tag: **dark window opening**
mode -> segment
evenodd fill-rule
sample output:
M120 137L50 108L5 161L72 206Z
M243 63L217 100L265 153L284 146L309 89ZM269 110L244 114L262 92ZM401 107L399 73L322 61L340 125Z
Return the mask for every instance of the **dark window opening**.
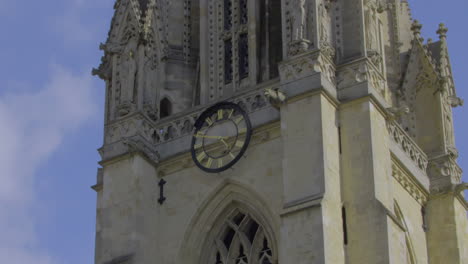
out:
M233 222L237 225L239 226L243 219L244 219L245 215L241 213L237 214L233 219Z
M228 31L232 28L232 0L225 0L224 3L224 28L227 32Z
M223 240L224 244L228 250L230 247L235 234L235 231L231 228L230 227L226 234Z
M225 73L224 74L224 78L225 84L231 83L233 79L233 69L232 62L233 64L232 51L232 43L231 39L227 39L229 40L225 40L224 47L224 69Z
M281 0L268 0L268 11L269 15L268 19L269 43L269 68L270 80L279 76L278 64L282 59L282 35L281 12Z
M238 46L239 54L239 73L240 79L244 79L244 78L248 77L249 71L249 63L248 58L249 60L248 49L248 34L243 33L239 37L239 42Z
M239 249L239 256L237 257L236 264L241 264L248 263L247 257L244 252L244 247L241 245Z
M172 114L172 105L168 98L164 98L160 103L160 118L164 118Z
M248 229L247 235L250 242L253 243L253 241L257 232L259 225L254 221L252 221Z
M344 244L347 245L348 245L348 236L347 227L346 210L344 206L342 208L342 216L343 228Z
M283 52L282 43L281 7L281 0L264 0L259 3L260 14L259 37L258 36L259 42L257 53L259 64L259 72L258 76L260 81L266 81L275 78L279 76L278 64L282 59Z
M221 259L220 253L218 252L216 256L216 263L214 264L223 264L222 260Z
M338 131L339 135L338 134L339 139L338 137L339 143L339 153L342 154L342 143L341 134L342 136L341 131L341 127L338 127Z
M240 24L246 24L248 21L248 13L247 4L247 0L241 0L239 1L240 17Z

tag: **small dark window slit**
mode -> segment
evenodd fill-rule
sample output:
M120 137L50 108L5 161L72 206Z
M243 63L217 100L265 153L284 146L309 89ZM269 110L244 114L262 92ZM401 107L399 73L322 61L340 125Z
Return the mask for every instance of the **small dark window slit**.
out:
M343 230L343 234L344 244L347 245L348 245L348 239L347 224L346 213L346 209L343 205L342 210L342 214Z

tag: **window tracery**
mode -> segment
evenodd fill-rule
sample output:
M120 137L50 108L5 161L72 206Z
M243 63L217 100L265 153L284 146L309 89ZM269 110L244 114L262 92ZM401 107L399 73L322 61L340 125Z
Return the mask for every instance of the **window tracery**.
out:
M207 247L207 250L212 252L208 263L217 264L273 264L273 252L270 246L270 242L264 228L250 215L237 209L229 214L224 222L219 235L215 237Z
M258 83L278 77L278 62L282 60L281 5L281 0L208 0L208 25L207 38L209 47L208 54L209 65L207 65L208 72L207 81L208 85L205 95L208 100L212 100L232 94L239 90L254 86Z

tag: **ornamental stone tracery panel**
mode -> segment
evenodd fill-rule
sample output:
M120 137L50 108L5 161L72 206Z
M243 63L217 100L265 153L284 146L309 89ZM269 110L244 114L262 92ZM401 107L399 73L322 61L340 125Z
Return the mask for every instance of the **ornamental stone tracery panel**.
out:
M206 244L205 250L209 251L207 259L201 261L200 263L221 264L273 264L276 257L276 252L273 252L268 236L263 226L256 221L252 216L238 209L233 209L226 217L220 229L221 231Z
M208 12L207 20L208 30L205 37L208 44L206 59L208 65L201 67L206 67L207 77L205 90L201 101L213 101L231 95L240 90L254 87L258 83L278 77L278 62L282 60L281 0L264 0L260 1L244 0L207 0Z

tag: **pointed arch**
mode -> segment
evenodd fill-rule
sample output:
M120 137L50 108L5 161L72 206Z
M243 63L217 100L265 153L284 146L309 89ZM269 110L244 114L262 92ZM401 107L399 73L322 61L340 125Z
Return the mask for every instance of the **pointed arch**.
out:
M274 230L279 230L279 221L269 209L265 201L247 186L231 180L226 180L205 199L192 219L187 229L182 245L178 263L193 264L205 264L209 263L231 264L225 261L228 256L234 256L231 258L239 260L236 264L245 262L254 257L250 252L255 252L258 258L255 263L264 264L259 260L270 260L274 264L278 257L278 251L277 247L278 235ZM257 231L253 234L256 229L255 225L259 225Z
M408 224L407 226L406 221L402 211L400 207L396 201L395 200L394 205L395 214L397 218L404 227L405 229L405 238L407 253L408 264L414 264L418 263L416 257L413 244L411 237L409 233Z
M171 101L166 97L164 97L160 102L160 109L159 114L160 112L160 119L170 116L173 112L173 105Z

